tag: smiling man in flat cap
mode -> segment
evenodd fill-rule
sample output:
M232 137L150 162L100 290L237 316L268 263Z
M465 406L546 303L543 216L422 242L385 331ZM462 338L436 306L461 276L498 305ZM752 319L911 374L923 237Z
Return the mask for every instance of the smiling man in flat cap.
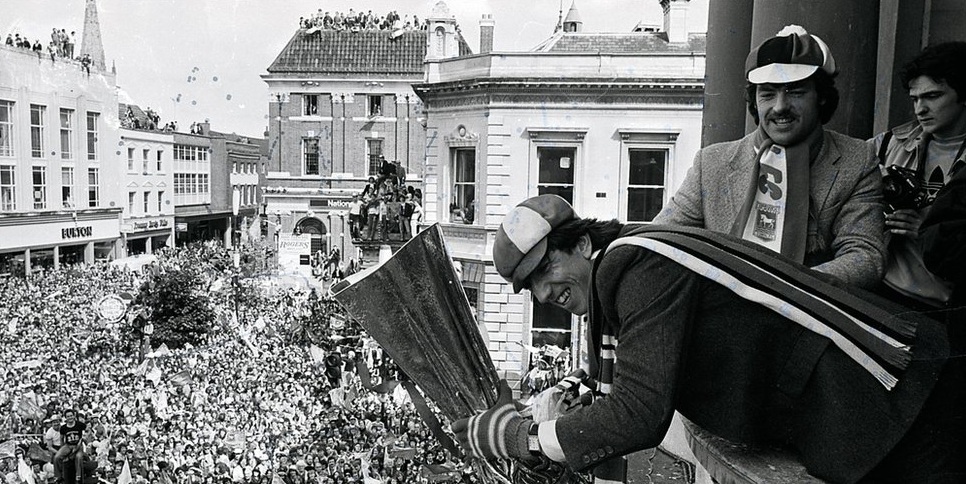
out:
M699 151L683 183L654 222L704 228L742 238L773 250L792 260L860 287L874 288L881 279L886 254L883 231L884 217L881 202L881 182L873 150L861 141L823 128L837 109L839 95L833 81L838 71L831 51L821 39L792 24L751 52L746 60L746 96L748 109L759 128L740 140L715 144Z

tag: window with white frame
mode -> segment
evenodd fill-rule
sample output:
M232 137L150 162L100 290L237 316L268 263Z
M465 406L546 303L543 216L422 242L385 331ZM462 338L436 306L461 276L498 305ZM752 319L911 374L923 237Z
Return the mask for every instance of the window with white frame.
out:
M130 146L127 150L128 160L128 170L129 172L133 172L135 168L134 167L134 158L135 148L130 148Z
M0 211L12 211L16 209L16 199L15 166L11 165L0 165Z
M74 159L73 133L74 125L74 110L65 108L61 108L59 112L60 114L60 132L61 158L67 160Z
M156 153L156 170L159 174L163 172L163 150L159 149Z
M317 116L319 112L319 95L315 94L302 94L303 106L302 114L306 116Z
M0 100L0 156L7 156L9 157L14 155L13 135L14 119L13 107L15 102L10 101Z
M626 200L626 217L628 222L651 222L663 208L668 160L668 150L655 148L628 148L628 172Z
M381 166L381 158L383 155L383 139L366 139L366 151L368 163L368 169L367 176L374 176L378 177Z
M452 166L452 198L450 208L450 222L472 224L475 219L476 183L476 148L457 148L452 150L453 161Z
M73 208L76 206L74 196L74 167L61 167L61 181L62 203L64 208Z
M88 168L88 206L92 208L99 206L99 172L98 168Z
M147 174L149 171L149 167L150 149L142 149L142 170L143 174Z
M45 135L46 113L46 106L30 104L30 111L31 148L31 156L34 158L45 158Z
M129 192L128 201L128 212L129 216L133 216L135 214L136 202L136 198L137 192Z
M376 94L372 94L367 96L367 116L372 117L383 116L384 111L383 100L383 96Z
M574 169L577 153L577 146L570 146L538 145L536 149L538 161L538 167L537 186L539 195L550 194L557 194L572 204L574 203Z
M143 191L143 211L142 213L146 214L150 213L151 209L151 191Z
M320 175L319 160L319 140L315 137L311 137L309 138L303 138L303 159L304 175Z
M99 113L93 112L87 112L87 159L91 161L96 161L98 158L97 148L98 138L98 131Z
M157 194L157 210L159 214L163 213L164 212L163 207L164 191L158 191Z
M47 199L46 195L47 187L47 174L46 167L40 166L32 166L33 196L33 208L37 210L47 209Z
M208 148L202 146L186 145L174 145L173 153L174 163L175 205L178 206L182 205L205 204L211 202L211 195L209 189L209 179L210 165Z

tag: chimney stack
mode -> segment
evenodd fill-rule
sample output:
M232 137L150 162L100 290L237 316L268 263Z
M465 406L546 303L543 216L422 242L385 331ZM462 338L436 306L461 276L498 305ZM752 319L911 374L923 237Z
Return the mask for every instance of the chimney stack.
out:
M689 38L688 33L688 2L691 0L660 0L660 3L663 8L664 16L664 30L667 34L669 43L687 43Z
M492 18L492 14L483 14L480 24L480 54L489 54L493 49L493 40L495 24L494 20Z

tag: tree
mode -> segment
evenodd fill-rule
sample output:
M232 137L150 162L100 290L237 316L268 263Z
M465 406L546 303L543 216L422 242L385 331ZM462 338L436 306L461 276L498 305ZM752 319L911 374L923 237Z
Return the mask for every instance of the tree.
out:
M154 271L143 284L135 303L145 308L147 320L154 326L153 345L164 343L173 348L183 347L186 343L197 344L209 331L214 323L215 313L205 291L206 281L198 269L192 266Z

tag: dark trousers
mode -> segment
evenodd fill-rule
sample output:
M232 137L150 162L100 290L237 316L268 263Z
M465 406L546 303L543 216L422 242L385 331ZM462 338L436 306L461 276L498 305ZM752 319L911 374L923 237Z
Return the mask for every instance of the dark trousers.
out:
M373 240L379 220L378 214L374 212L369 212L367 226L368 227L367 240Z
M966 482L966 361L962 358L951 358L943 369L933 390L913 424L907 433L875 469L860 481L865 484L898 484L903 483L954 484Z

